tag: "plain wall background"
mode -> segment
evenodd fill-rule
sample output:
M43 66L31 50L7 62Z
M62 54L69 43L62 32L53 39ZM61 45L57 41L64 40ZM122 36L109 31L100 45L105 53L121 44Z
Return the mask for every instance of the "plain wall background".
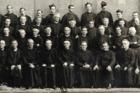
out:
M19 8L22 7L26 8L27 14L33 18L34 18L34 15L37 9L42 9L44 13L44 15L45 17L48 13L49 15L49 8L48 6L53 3L55 4L58 10L61 14L62 17L66 12L67 14L68 9L69 8L67 8L69 4L74 4L75 6L75 10L74 10L76 14L80 17L83 12L85 12L84 6L86 2L91 2L93 5L93 10L96 14L97 13L101 10L100 3L102 1L106 1L108 4L108 12L109 10L112 14L115 21L116 17L116 10L118 9L122 9L124 12L124 17L128 20L130 20L132 16L133 11L138 11L139 13L140 4L139 6L140 0L0 0L0 12L1 14L5 14L6 12L6 6L9 4L13 6L14 8L14 13L18 15L19 15Z

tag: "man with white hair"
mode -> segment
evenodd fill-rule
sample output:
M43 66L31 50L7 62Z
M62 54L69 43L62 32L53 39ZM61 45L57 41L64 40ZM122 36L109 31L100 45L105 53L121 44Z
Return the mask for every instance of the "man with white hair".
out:
M129 36L126 38L129 40L130 44L130 48L136 49L140 47L140 36L136 35L136 31L137 32L135 28L136 27L130 27L129 30Z
M61 18L60 13L57 13L53 14L53 15L52 19L53 17L52 24L50 25L52 29L52 35L56 37L57 39L59 35L61 35L59 34L63 32L61 32L63 28L63 27L61 23L60 22L60 16Z
M38 64L39 66L38 61L38 53L39 53L37 49L34 47L34 43L35 43L33 39L28 39L27 42L27 47L23 53L24 60L22 61L24 61L23 64L23 74L24 86L27 88L37 88L41 86L41 80L39 75Z

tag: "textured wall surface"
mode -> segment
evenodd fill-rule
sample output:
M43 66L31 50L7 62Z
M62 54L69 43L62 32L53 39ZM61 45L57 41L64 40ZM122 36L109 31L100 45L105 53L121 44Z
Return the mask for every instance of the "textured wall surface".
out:
M49 12L49 10L48 5L53 3L56 4L57 8L61 14L62 15L66 13L68 11L67 6L70 4L74 4L75 6L75 13L77 13L80 18L80 15L85 11L84 8L84 4L87 2L91 2L93 5L93 10L96 14L97 13L101 10L100 5L100 3L102 0L0 0L0 13L5 14L6 10L6 5L8 4L12 4L10 5L14 6L14 11L18 16L19 12L19 8L21 7L25 7L27 10L27 14L28 14L33 17L34 17L35 11L38 9L42 9L44 12L44 16L46 16ZM140 0L103 0L105 1L108 3L108 7L107 7L109 11L113 14L114 19L116 19L116 16L115 11L118 9L122 9L124 12L124 17L129 20L131 18L133 10L134 11L138 11L139 13L140 4L139 6Z

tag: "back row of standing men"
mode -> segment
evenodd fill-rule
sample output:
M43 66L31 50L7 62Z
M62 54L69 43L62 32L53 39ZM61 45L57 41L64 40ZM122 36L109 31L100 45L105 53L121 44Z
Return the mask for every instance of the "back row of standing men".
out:
M60 21L60 14L56 10L56 6L53 4L49 6L51 13L44 18L42 16L43 12L41 10L37 10L37 14L33 22L30 17L26 13L26 8L20 8L20 15L18 18L13 12L13 7L10 5L7 6L7 14L3 15L0 15L0 29L1 27L0 36L0 72L1 76L0 83L8 83L8 85L15 87L23 86L28 88L33 87L63 87L67 88L78 87L106 87L110 88L112 85L116 87L128 87L139 86L140 82L140 72L139 68L140 64L140 48L139 50L140 42L140 22L138 12L133 12L133 18L128 23L123 17L123 11L119 9L116 11L118 18L114 23L113 21L112 14L106 10L107 3L102 0L101 5L102 10L96 15L92 10L92 4L88 2L85 4L86 12L82 14L80 21L78 17L73 11L74 5L68 5L69 12L63 16Z

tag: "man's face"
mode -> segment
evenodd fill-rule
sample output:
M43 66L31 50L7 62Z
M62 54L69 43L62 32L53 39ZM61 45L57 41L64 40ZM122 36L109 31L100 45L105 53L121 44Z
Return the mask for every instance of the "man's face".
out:
M6 48L5 47L6 45L4 40L1 40L0 43L0 49Z
M139 14L137 13L133 13L133 18L136 19L134 18L139 18Z
M109 24L109 19L107 18L103 18L103 23L105 26Z
M120 26L124 26L125 25L125 21L124 20L120 20L119 23Z
M118 27L116 29L116 33L117 35L121 35L122 30L120 29L122 28Z
M48 48L46 49L51 49L52 47L52 41L51 40L48 40L45 42L45 46Z
M4 33L5 35L9 35L10 31L9 28L4 28Z
M64 41L64 45L65 49L69 49L70 47L70 41Z
M99 28L99 33L102 35L104 35L105 31L105 27L101 26L99 26L98 30Z
M36 23L39 24L42 22L42 18L38 17L36 20Z
M50 29L52 28L48 27L45 29L45 33L48 35L51 35L52 30Z
M35 35L35 36L39 34L39 30L35 28L33 30L33 35Z
M54 6L52 6L50 10L53 15L56 11L56 7Z
M11 20L10 19L6 19L5 22L5 24L9 26L11 24Z
M86 10L91 12L92 10L92 6L89 4L86 5Z
M27 17L24 16L20 17L20 20L21 24L25 24L26 22L26 18Z
M71 6L69 9L70 12L73 12L74 8L74 6Z
M136 32L136 29L132 27L130 28L129 29L129 33L131 36L135 36Z
M38 16L42 17L43 13L42 15L42 11L38 10L40 11L37 11L37 16Z
M13 10L12 6L8 5L10 6L7 6L7 11L9 14L13 12Z
M34 44L34 41L31 39L29 39L28 42L28 46L29 48L33 48Z
M60 20L60 16L61 15L57 14L53 16L53 18L55 22L59 22Z
M76 20L71 20L70 19L69 24L71 27L75 27L76 25Z
M14 49L18 47L18 42L16 41L12 41L12 45L11 43L12 48L14 48Z
M109 46L108 43L104 43L102 46L102 48L104 51L108 51L109 50Z
M19 33L21 37L25 37L26 33L25 30L21 30L23 29L19 30Z
M122 48L124 49L128 49L129 47L129 41L123 40L122 43Z
M87 32L87 28L82 28L81 34L82 32L83 35L87 35L88 31Z
M93 28L94 26L94 21L90 21L89 24L89 28Z
M123 16L121 12L117 12L117 16L118 18L122 18L122 16Z
M69 27L65 27L64 30L65 35L69 35L71 33L71 29Z
M139 18L135 18L134 21L136 25L140 25L140 21Z
M21 15L25 15L26 13L25 9L21 9L20 12Z
M87 49L87 43L86 42L82 42L81 45L81 49L84 51L88 50Z

